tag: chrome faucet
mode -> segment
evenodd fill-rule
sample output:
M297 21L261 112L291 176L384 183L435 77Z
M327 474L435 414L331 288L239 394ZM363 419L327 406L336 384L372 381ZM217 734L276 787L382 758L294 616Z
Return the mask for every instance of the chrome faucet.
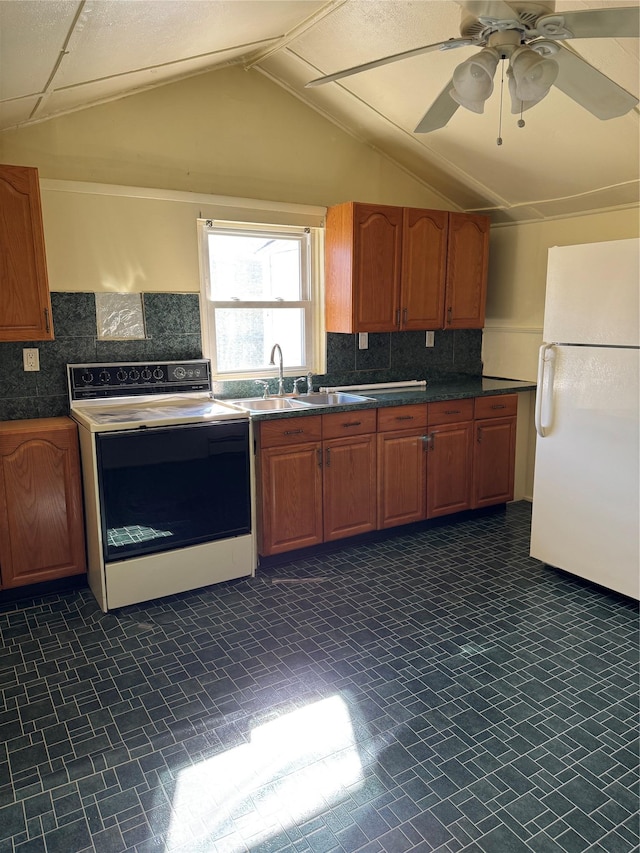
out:
M270 358L270 365L275 365L275 354L277 349L279 355L278 378L278 387L277 396L284 397L283 359L282 350L277 342L272 348Z

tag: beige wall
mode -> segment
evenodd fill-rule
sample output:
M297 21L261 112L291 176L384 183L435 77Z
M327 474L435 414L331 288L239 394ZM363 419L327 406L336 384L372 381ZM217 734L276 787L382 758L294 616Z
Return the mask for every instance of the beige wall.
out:
M440 208L451 207L447 200L373 150L354 139L256 71L229 67L34 125L0 134L0 162L38 166L41 178L94 182L284 201L324 206L352 199Z

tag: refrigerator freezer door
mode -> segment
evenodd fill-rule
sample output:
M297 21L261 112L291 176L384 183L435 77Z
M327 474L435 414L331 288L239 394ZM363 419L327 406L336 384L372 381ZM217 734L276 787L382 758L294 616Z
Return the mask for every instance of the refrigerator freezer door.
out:
M633 346L640 345L640 239L629 239L601 243L556 247L549 249L543 339L548 342Z
M531 555L547 563L634 598L639 598L640 546L640 446L639 423L640 350L614 348L558 346L555 350L553 392L545 397L545 437L537 436L533 498Z

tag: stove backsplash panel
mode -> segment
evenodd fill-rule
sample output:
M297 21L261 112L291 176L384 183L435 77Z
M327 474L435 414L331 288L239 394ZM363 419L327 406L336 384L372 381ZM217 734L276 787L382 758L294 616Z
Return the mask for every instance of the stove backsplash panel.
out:
M95 298L93 293L55 292L51 294L56 340L49 342L0 342L0 420L58 416L69 414L65 367L69 363L117 362L196 359L202 357L199 295L191 293L143 293L143 302L147 337L143 340L119 341L97 341ZM327 374L314 376L314 385L339 385L397 381L409 379L443 379L455 375L478 375L482 373L481 350L482 330L435 332L435 346L426 348L424 332L405 332L369 335L368 350L358 350L358 335L327 333ZM256 387L253 381L214 383L214 392L221 397L256 396ZM23 371L22 350L26 347L38 347L40 357L40 372ZM291 392L293 377L286 379L285 389Z

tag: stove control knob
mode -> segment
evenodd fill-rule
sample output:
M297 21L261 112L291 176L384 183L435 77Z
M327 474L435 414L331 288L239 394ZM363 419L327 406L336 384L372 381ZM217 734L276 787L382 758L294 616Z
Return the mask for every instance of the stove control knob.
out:
M92 382L93 380L93 376L89 371L85 371L81 376L81 380L85 383L88 384Z
M149 368L147 367L146 367L142 370L141 375L143 380L147 381L151 379L152 378L152 374Z
M109 372L105 370L102 370L99 375L99 380L103 383L109 383L111 378Z
M160 367L156 367L153 372L154 379L155 378L159 380L164 378L164 375L162 370Z
M180 366L175 368L174 372L174 376L175 378L180 380L185 378L186 376L186 370L182 367Z
M124 369L119 369L117 372L117 378L120 382L124 382L127 378L127 373Z
M140 375L139 371L135 368L133 368L129 373L129 378L134 381L138 380L140 376Z

